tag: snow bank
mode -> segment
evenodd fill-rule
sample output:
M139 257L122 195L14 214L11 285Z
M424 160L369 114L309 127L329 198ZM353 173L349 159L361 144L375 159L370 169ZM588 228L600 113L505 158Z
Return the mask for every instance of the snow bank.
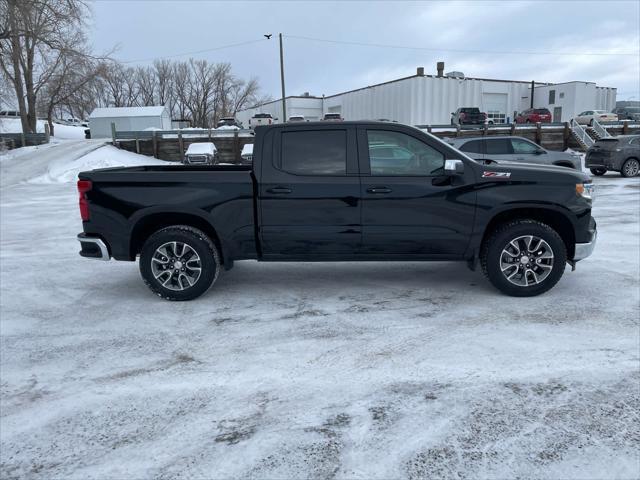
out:
M53 183L63 183L76 181L79 172L88 170L121 166L127 167L145 165L167 165L168 162L154 159L154 158L118 149L110 145L97 149L75 160L70 161L64 157L57 158L49 163L47 167L47 172L32 179L28 183L46 184Z
M218 130L239 130L241 129L237 126L231 125L223 125L215 129Z

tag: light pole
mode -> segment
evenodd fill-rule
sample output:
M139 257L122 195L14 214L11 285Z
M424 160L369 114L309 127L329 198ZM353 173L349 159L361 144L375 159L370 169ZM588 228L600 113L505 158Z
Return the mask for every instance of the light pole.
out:
M282 112L283 117L282 122L285 123L286 121L286 107L285 90L284 67L283 52L283 48L282 33L279 33L279 40L280 62L281 83L282 105Z

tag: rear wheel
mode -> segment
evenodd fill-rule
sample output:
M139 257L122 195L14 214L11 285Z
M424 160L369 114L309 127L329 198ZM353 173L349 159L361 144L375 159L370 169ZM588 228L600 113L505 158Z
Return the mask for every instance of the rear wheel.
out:
M640 161L634 158L626 160L623 165L620 172L623 177L633 177L637 175L640 171Z
M596 176L603 176L607 171L607 169L605 168L590 168L591 173Z
M189 226L179 225L165 228L151 235L144 244L140 256L139 266L141 274L147 286L159 296L168 300L180 301L194 299L206 292L216 280L220 271L220 258L217 248L208 236L200 230Z
M535 296L545 292L552 288L562 277L567 259L566 246L557 232L546 224L533 220L516 220L498 227L484 243L481 254L481 263L484 274L494 286L507 295L521 297Z

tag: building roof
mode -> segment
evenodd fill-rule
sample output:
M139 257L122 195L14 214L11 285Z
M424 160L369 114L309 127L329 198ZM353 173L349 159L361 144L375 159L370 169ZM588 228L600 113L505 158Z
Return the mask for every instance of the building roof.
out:
M145 107L113 107L97 108L90 114L90 118L102 118L125 117L140 117L161 116L166 108L165 106L147 106Z

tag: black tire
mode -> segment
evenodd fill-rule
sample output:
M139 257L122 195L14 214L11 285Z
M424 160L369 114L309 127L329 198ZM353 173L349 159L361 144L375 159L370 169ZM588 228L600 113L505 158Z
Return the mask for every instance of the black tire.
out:
M509 296L522 297L536 296L549 290L558 282L563 275L567 259L566 246L560 236L553 228L539 221L528 219L522 219L509 222L500 226L492 232L482 246L480 258L483 273L496 288ZM501 268L501 259L503 252L512 240L531 235L542 239L550 247L553 258L549 258L550 271L545 278L538 283L525 286L518 286L507 279L507 274L514 271L509 269L505 274ZM526 267L516 262L513 266L519 269ZM532 267L544 272L541 268L534 265ZM528 279L529 274L525 272L524 276Z
M590 168L591 173L596 176L602 176L606 174L607 170L608 169L602 168Z
M221 264L219 252L212 240L201 230L186 225L177 225L164 228L151 235L143 245L139 261L140 272L145 283L154 293L165 299L173 301L182 301L195 299L206 292L218 278ZM178 242L191 248L199 257L196 265L200 265L200 273L191 286L184 287L185 281L169 280L174 289L164 286L162 280L168 279L164 275L159 279L154 275L152 264L155 255L157 259L157 250L165 244L170 244L174 242ZM166 269L169 276L179 274L179 270L171 271L177 262ZM191 260L183 260L185 267ZM181 255L185 255L183 248ZM179 290L174 288L184 288Z
M620 170L620 175L626 178L637 176L640 171L640 161L634 158L630 158L625 161L622 166Z

